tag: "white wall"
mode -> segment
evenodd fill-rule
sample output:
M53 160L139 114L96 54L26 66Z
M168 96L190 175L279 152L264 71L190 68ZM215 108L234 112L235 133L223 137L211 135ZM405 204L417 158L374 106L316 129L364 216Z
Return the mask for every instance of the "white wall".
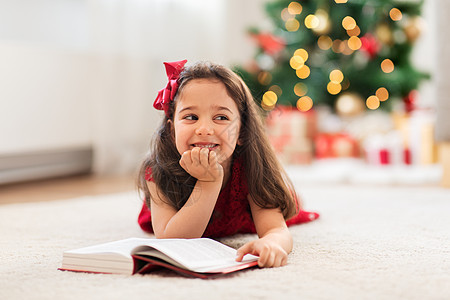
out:
M4 43L0 43L0 154L6 154L18 152L41 151L47 149L79 147L89 146L92 142L91 130L92 126L91 110L92 112L90 77L90 67L92 60L87 54L53 49L46 47L28 46Z
M224 64L243 63L249 60L254 52L254 45L247 37L245 30L250 25L258 25L264 15L262 0L211 0L207 2L200 0L116 0L0 0L0 156L16 153L90 146L94 148L94 166L97 173L114 173L134 171L147 149L151 136L162 115L151 107L157 92L167 83L162 62L186 58L190 61L211 60Z

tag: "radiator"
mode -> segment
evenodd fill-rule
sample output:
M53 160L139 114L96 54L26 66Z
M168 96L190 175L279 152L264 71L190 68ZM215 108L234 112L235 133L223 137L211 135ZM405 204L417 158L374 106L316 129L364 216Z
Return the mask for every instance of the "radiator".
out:
M56 177L88 173L91 171L93 156L93 152L92 148L78 148L80 149L48 150L50 151L30 152L18 153L6 155L0 155L0 184L5 184L33 180L52 178Z

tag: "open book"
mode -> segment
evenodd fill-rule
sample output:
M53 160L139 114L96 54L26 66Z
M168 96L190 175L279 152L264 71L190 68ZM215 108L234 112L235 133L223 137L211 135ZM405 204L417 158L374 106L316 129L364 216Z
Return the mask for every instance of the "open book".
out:
M87 247L64 252L60 270L65 270L83 272L127 274L144 274L158 268L164 267L188 276L203 278L208 278L237 271L257 265L257 257L249 254L245 256L242 262L235 262L236 250L217 241L208 238L188 239L158 239L130 238L122 240Z

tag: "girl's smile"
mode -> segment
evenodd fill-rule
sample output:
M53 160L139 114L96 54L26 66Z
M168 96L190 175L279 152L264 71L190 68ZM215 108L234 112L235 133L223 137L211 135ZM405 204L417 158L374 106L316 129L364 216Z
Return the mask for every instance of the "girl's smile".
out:
M227 166L238 142L240 126L240 115L236 103L228 94L225 86L222 82L204 79L195 79L186 84L176 103L173 127L174 125L175 141L178 152L181 154L196 147L202 148L206 148L210 151L215 151L218 155L219 161L224 167Z

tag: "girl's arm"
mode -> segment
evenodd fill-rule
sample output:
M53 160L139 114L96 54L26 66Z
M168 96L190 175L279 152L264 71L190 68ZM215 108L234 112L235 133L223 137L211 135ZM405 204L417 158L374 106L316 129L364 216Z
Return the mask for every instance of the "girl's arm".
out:
M198 179L196 184L190 196L184 206L178 211L161 198L162 196L154 182L148 182L147 185L152 196L151 201L152 225L156 238L197 238L202 236L207 226L219 195L223 179L223 169L218 163L215 153L210 156L207 149L202 150L194 148L194 150L185 152L182 156L180 163L185 170Z
M252 241L239 248L237 252L237 261L242 261L244 254L251 254L259 256L258 265L261 267L279 267L287 264L287 260L288 254L292 251L293 243L292 237L288 229L282 213L279 209L265 209L256 205L249 194L248 198L250 205L254 222L259 238L258 240Z

